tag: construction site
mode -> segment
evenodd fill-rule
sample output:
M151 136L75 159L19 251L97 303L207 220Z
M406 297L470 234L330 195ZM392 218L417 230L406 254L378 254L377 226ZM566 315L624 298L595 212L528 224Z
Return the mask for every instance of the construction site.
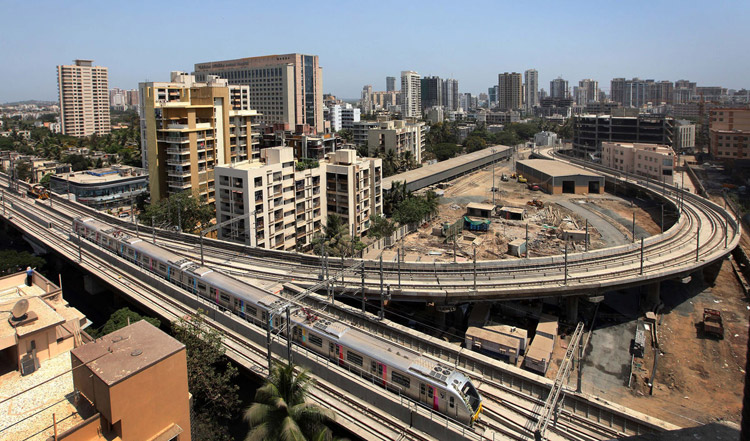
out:
M584 338L589 343L583 363L575 365L567 380L567 386L632 408L680 426L691 426L713 422L740 423L745 350L747 346L750 306L730 258L718 266L713 277L696 276L660 283L660 304L646 304L646 287L617 290L596 298L580 298L577 317L593 327ZM404 261L459 262L551 256L623 245L667 231L678 215L664 210L659 202L608 184L605 192L564 192L552 195L526 176L517 174L516 161L525 159L523 152L514 160L502 162L418 191L434 191L441 197L437 215L400 241ZM407 315L409 324L455 344L487 354L512 365L554 380L566 355L576 325L566 314L565 298L481 303L458 309L438 331L430 326L436 321L435 309L402 304L395 307ZM705 325L715 317L703 311L711 309L722 317L720 337ZM688 176L682 174L676 178L690 191L696 191Z

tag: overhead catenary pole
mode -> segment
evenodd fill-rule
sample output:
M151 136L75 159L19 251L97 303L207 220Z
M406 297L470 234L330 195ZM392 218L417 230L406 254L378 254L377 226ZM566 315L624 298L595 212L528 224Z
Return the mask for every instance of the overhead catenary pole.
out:
M645 238L641 237L640 257L640 275L644 274L643 273L644 265L644 239Z
M635 212L633 212L632 221L632 243L636 242L635 241Z
M204 259L203 238L203 230L201 230L200 233L200 250L201 266L205 266Z
M700 230L697 230L696 233L696 262L700 261L699 260L700 242Z
M156 241L155 243L155 216L152 216L152 225L151 223L152 231L152 241L155 245Z
M660 225L661 231L663 234L664 230L664 205L662 202L661 206L661 210Z
M588 251L589 243L589 224L587 218L585 221L585 251Z
M360 268L361 280L361 286L362 306L362 310L363 316L366 312L366 306L365 285L365 269L364 260Z
M267 331L266 335L267 339L267 359L269 374L269 376L272 371L272 363L271 340L271 336L273 317L273 315L270 311L268 314L268 321L266 325Z
M76 229L77 236L78 242L78 261L81 262L82 260L81 240L80 234L80 230Z
M477 289L477 271L476 250L476 245L474 245L473 250L473 271L474 287L474 291L478 290Z
M568 273L568 241L566 237L565 241L564 256L564 284L567 285Z
M293 361L292 346L292 332L290 316L290 306L289 303L286 307L286 324L287 338L288 364L291 365Z
M527 221L525 228L525 243L526 241L525 248L526 248L525 257L528 258L529 256L529 247L530 249L529 242L529 232L528 223Z
M402 248L398 247L400 248L397 248L398 270L398 284L400 290L401 288L401 270L402 252Z

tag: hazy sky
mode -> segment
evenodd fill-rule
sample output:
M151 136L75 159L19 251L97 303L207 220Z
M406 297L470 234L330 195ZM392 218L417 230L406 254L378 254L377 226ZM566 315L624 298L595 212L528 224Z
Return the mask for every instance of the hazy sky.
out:
M528 1L348 1L243 2L203 1L156 2L148 1L57 1L0 0L2 30L0 36L0 103L28 99L57 100L56 66L82 57L109 68L110 87L137 88L138 81L167 81L171 70L191 71L196 62L295 52L319 55L324 74L324 91L345 98L358 98L363 85L372 84L375 90L385 90L385 76L399 76L402 70L458 79L460 92L480 93L497 82L497 73L535 68L540 72L540 87L549 90L549 81L560 75L574 85L582 78L594 78L607 91L612 77L634 77L675 80L685 78L703 85L719 85L730 88L750 87L750 27L750 1L598 1L594 2Z

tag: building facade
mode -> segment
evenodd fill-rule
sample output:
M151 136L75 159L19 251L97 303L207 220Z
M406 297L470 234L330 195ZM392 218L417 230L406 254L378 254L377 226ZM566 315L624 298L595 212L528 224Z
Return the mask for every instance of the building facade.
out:
M216 167L218 198L216 205L216 215L217 223L227 222L231 219L245 217L221 227L218 231L219 238L241 242L256 247L281 250L304 250L308 248L314 234L320 232L326 217L326 207L323 201L325 197L321 189L321 169L316 167L297 172L294 156L294 150L290 147L263 148L260 160L244 161L231 165Z
M392 76L387 76L386 79L386 91L389 92L395 92L396 90L396 78Z
M368 140L368 134L369 130L375 128L379 127L379 123L374 121L361 121L353 123L352 129L353 139L353 143L357 146L367 146L369 141Z
M443 82L439 77L436 76L432 77L426 77L421 79L421 100L422 110L423 114L429 108L443 105Z
M633 117L620 117L599 114L601 115L577 115L573 124L573 151L576 156L594 159L600 156L602 142L643 143L657 144L669 146L673 146L673 130L674 122L673 118L660 116L641 115Z
M587 105L590 103L599 101L599 92L598 81L590 79L584 79L579 81L579 84L576 90L575 100L578 105Z
M108 67L92 66L92 60L74 60L74 65L57 65L58 86L62 131L65 135L80 137L96 134L101 135L110 134L110 122L108 76Z
M350 234L354 237L361 237L370 229L372 216L383 214L382 181L382 159L376 158L359 158L355 150L343 149L327 156L325 160L321 162L321 169L324 174L326 211L328 215L337 214L349 227Z
M570 98L570 91L568 81L558 77L557 79L553 79L550 83L550 98L565 99Z
M502 110L518 110L522 108L523 99L522 94L522 86L523 86L521 74L516 72L510 73L506 72L498 75L498 107Z
M443 90L442 94L443 100L443 104L442 104L445 108L445 110L454 110L454 111L459 109L459 85L458 80L449 78L443 80Z
M534 69L530 69L525 71L524 75L525 79L524 86L524 106L527 112L531 110L539 105L539 96L538 91L539 87L538 78L538 71Z
M679 120L675 122L674 150L679 152L692 149L695 147L695 124L686 120Z
M418 73L411 71L401 71L401 83L402 115L404 117L420 117L422 112L421 97L421 79Z
M71 194L77 202L81 203L97 210L108 210L129 213L131 207L137 197L148 192L148 176L144 169L126 166L115 166L108 168L53 175L50 180L50 190L54 193L62 195Z
M603 142L601 155L602 165L624 172L654 179L672 185L676 157L672 147L655 144Z
M426 138L426 128L425 124L414 119L406 119L408 120L385 121L379 120L377 127L368 129L368 152L370 156L376 156L381 152L386 153L392 151L399 157L409 153L416 164L420 164L424 153Z
M342 106L341 113L342 129L348 130L352 130L355 123L360 121L361 113L360 109L354 107L350 104L345 104Z
M195 73L197 81L205 81L208 75L216 75L227 80L230 85L248 85L250 91L249 106L260 113L258 122L267 124L287 122L293 126L299 124L308 124L319 133L325 132L323 112L323 76L317 55L291 54L273 55L195 64Z
M709 131L710 151L712 156L716 159L731 161L750 159L750 109L746 108L716 108L709 111Z
M258 114L249 107L249 86L228 86L227 81L212 75L207 76L207 82L196 82L194 76L181 72L171 72L171 82L165 83L156 82L140 83L141 145L144 167L148 171L151 200L155 202L172 194L189 191L209 204L215 200L214 166L256 158L260 155L257 128L254 120Z

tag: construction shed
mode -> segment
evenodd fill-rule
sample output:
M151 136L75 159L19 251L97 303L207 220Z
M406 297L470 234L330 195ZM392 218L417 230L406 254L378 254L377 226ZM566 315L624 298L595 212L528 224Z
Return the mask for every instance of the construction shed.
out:
M529 347L524 358L524 367L542 375L545 375L550 363L554 346L554 340L537 333L537 334Z
M548 338L553 339L557 336L558 330L558 318L554 316L546 314L541 314L537 326L536 331L536 335L542 335Z
M467 329L465 336L465 346L475 351L483 353L493 356L498 356L511 364L515 365L519 356L520 348L520 343L518 339L483 328L471 327Z
M525 239L516 239L508 243L508 254L516 257L520 257L526 254L527 250L527 243Z
M472 216L476 217L489 218L494 214L496 206L493 204L478 203L472 202L467 205L467 216Z
M543 190L550 194L561 194L566 193L575 194L604 193L604 177L591 171L558 161L542 159L531 159L516 162L516 172L527 178L530 183L537 184Z
M581 241L585 241L586 237L586 230L562 230L562 239L564 240Z
M514 220L523 220L527 211L523 208L514 207L506 206L501 207L498 212L499 217L503 219Z

